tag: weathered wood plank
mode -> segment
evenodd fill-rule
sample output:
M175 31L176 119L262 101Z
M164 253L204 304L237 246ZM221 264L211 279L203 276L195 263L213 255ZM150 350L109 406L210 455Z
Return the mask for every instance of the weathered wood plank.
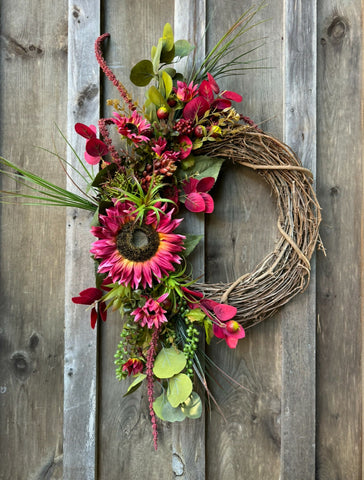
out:
M64 234L65 212L56 208L21 206L21 201L16 201L14 205L1 205L0 254L1 275L0 306L0 477L4 479L62 478L62 391L64 294ZM48 180L64 185L64 173L55 159L37 147L53 149L64 155L65 145L53 126L55 122L64 132L66 125L66 92L65 88L67 65L67 2L59 0L56 11L52 3L45 1L31 2L24 7L24 2L16 0L3 0L1 4L0 71L0 154L24 168L45 176ZM14 183L3 175L0 188L13 191ZM20 186L18 192L30 193Z
M236 351L232 351L221 342L215 344L208 353L221 368L250 391L234 387L218 372L212 369L213 376L219 384L210 383L226 421L213 406L211 416L207 422L207 479L212 480L280 478L280 408L281 386L281 333L279 319L272 319L247 332L247 339L241 340ZM215 212L207 218L207 260L206 269L207 281L232 281L245 272L250 272L266 254L273 250L278 234L276 227L277 216L274 201L264 180L255 173L242 168L229 166L223 172L219 183L214 191ZM237 105L237 110L258 122L264 122L262 128L275 134L282 139L282 120L281 116L283 101L281 44L283 2L275 2L258 15L257 21L268 18L272 19L248 33L247 40L267 38L266 44L257 51L254 58L268 58L256 66L274 67L266 70L250 70L245 76L225 78L222 87L241 93L244 99L242 104ZM237 9L236 2L224 4L223 15L220 1L210 2L209 16L208 47L210 48L244 10L249 8L254 2L246 2Z
M281 406L282 410L281 425L281 478L289 480L293 478L311 479L315 476L315 354L316 320L315 264L313 258L311 262L311 278L309 288L303 296L299 296L282 311L282 395ZM284 70L285 103L284 108L284 141L291 146L301 159L304 166L309 167L315 176L316 169L316 0L305 1L285 2L284 57L285 61Z
M96 478L96 413L97 381L96 377L97 363L97 344L96 331L90 330L89 311L83 311L79 305L72 304L71 297L77 296L79 291L94 285L94 267L89 255L89 246L92 238L89 232L91 218L88 212L67 209L66 245L65 306L65 353L64 376L64 478L92 480ZM100 2L96 0L81 0L77 3L69 2L68 83L68 140L81 157L85 148L84 141L74 130L74 123L96 124L99 117L99 68L94 56L94 42L99 34L100 20ZM71 164L78 167L78 161L69 149L66 156ZM79 193L75 186L68 179L67 184L68 189ZM74 171L69 166L69 173L74 179ZM81 179L75 180L82 185Z
M359 99L363 97L363 33L362 24L363 4L359 1L344 1L339 3L329 0L318 2L318 160L318 192L323 212L322 238L327 251L326 259L317 254L318 290L317 383L318 387L317 410L317 477L322 480L362 478L362 409L363 405L362 396L362 325L360 296L363 300L363 286L360 282L360 271L364 249L360 239L363 219L363 114Z

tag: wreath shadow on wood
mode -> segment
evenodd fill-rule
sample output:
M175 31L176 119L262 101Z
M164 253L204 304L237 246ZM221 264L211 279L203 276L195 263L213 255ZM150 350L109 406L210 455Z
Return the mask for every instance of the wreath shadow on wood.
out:
M206 297L223 303L226 302L238 308L236 319L245 329L251 327L272 316L293 297L307 288L310 278L310 260L317 244L323 249L319 236L319 225L321 221L320 207L313 186L313 175L309 169L304 168L294 152L286 145L268 134L249 126L243 126L219 142L211 142L200 150L205 155L224 158L232 162L258 171L270 185L277 199L278 219L277 224L280 235L273 252L269 253L252 271L241 276L233 283L199 284Z

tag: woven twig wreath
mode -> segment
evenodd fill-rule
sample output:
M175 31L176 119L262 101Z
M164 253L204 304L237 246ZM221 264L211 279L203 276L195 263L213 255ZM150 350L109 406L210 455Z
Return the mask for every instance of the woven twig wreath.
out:
M235 306L238 310L236 318L246 329L274 315L278 309L298 293L304 291L308 285L310 277L310 260L319 238L319 226L321 219L320 208L312 185L313 176L310 170L303 167L296 155L288 146L271 136L252 127L243 127L240 131L224 138L221 142L214 142L204 146L203 153L210 156L225 158L232 162L259 171L270 185L277 199L278 215L278 229L281 235L275 246L275 250L269 254L249 273L244 274L232 283L202 284L201 287L207 297Z

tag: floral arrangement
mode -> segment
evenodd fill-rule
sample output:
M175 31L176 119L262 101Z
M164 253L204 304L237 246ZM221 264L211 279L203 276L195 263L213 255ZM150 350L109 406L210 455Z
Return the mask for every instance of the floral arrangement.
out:
M199 346L201 341L211 342L213 338L223 339L230 348L235 348L245 333L237 306L226 297L218 300L226 288L212 286L212 292L194 277L187 259L203 237L184 233L183 218L187 211L197 215L213 213L214 207L212 191L225 157L237 158L230 150L244 134L258 140L257 156L268 150L264 143L265 136L253 121L237 113L234 105L243 101L240 94L219 88L218 79L237 66L243 68L241 55L224 64L218 63L224 55L234 50L234 42L246 31L255 13L250 12L241 17L198 67L186 78L174 68L177 61L191 53L194 47L186 40L174 41L172 27L167 23L156 46L152 47L151 60L142 60L131 69L130 79L136 86L148 87L144 105L139 107L105 62L101 47L108 34L98 37L95 45L96 57L103 72L119 91L122 103L116 100L107 101L113 108L112 117L98 120L98 135L96 126L77 123L74 130L85 139L84 161L79 157L89 189L81 196L60 188L2 158L0 163L15 170L14 178L22 183L24 178L36 185L39 195L16 195L40 200L49 205L71 206L92 211L94 215L91 231L95 238L90 250L96 265L96 284L82 291L71 300L75 303L89 306L92 329L99 320L106 321L108 310L119 311L123 321L120 340L115 357L116 375L119 380L133 378L126 394L132 393L145 382L147 386L155 449L157 446L157 417L170 422L200 418L202 411L202 400L195 390L194 381L199 380L209 394L204 368L206 356ZM301 255L309 259L318 234L314 228L310 242L310 252ZM85 163L99 167L99 171L91 176ZM318 211L313 192L309 189L316 220ZM307 176L307 170L294 164L293 171ZM259 168L243 155L240 163ZM113 141L109 129L117 133L118 141ZM255 324L265 316L254 313ZM230 287L229 292L238 284L243 284L241 278ZM290 152L286 163L292 166ZM279 143L278 147L287 152L287 148ZM242 153L245 147L239 143Z

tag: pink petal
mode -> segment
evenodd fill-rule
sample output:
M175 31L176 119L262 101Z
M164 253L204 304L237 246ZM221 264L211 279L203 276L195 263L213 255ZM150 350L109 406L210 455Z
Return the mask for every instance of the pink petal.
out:
M243 97L237 93L235 92L229 91L225 91L220 95L225 99L231 100L237 102L241 102L243 99Z
M197 213L198 212L203 212L205 209L205 202L200 193L191 192L187 197L185 202L185 206L189 211Z
M215 337L224 339L226 337L225 332L225 330L215 324L213 324L213 333Z
M190 178L189 180L183 182L183 187L186 194L187 194L198 191L197 190L197 186L199 182L200 181L194 178Z
M205 177L198 181L198 184L196 190L198 192L208 192L213 186L215 182L215 179L212 177Z
M238 342L238 338L233 336L227 336L225 339L226 342L230 349L231 348L236 348Z
M192 145L192 141L188 136L184 135L180 137L179 136L178 142L179 140L179 146L181 147L180 154L180 159L184 159L188 157L192 149L193 143Z
M205 206L204 212L208 214L212 213L214 209L214 202L212 196L207 193L201 192L200 194L204 200Z
M237 308L233 306L225 304L218 304L213 308L214 312L219 320L224 321L225 321L229 320L235 316L237 312Z
M104 142L99 139L95 138L90 138L86 143L86 152L90 155L95 157L107 155L108 153L108 148Z
M84 155L84 157L87 163L91 165L96 165L101 161L101 157L99 156L92 156L85 152Z
M105 322L107 318L107 314L106 303L104 302L100 302L99 305L99 313L102 320L103 321Z
M205 98L201 97L196 97L187 103L183 111L183 118L186 119L195 120L196 116L199 118L203 116L206 111L209 110L209 104Z
M96 138L96 127L93 125L88 126L84 124L80 123L76 123L75 126L75 130L78 134L87 139Z
M218 94L220 90L218 85L217 84L215 80L210 73L207 73L208 81L213 91L217 94Z
M213 102L214 98L213 90L211 85L210 84L207 80L203 80L199 88L199 95L205 99L206 99L209 104L210 104Z

